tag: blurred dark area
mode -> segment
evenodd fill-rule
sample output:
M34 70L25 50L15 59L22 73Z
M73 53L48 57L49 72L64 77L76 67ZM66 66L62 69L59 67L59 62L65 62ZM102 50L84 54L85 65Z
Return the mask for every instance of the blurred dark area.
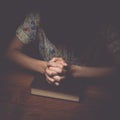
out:
M78 39L80 39L82 34L81 33L87 29L88 33L92 31L96 26L99 22L102 23L112 23L118 26L119 26L119 19L120 21L119 14L119 7L117 3L111 2L88 2L70 1L63 1L49 0L51 1L45 0L39 0L33 1L35 0L28 1L23 0L25 1L20 0L22 1L0 1L0 55L2 70L3 68L6 63L3 59L6 51L12 39L15 36L15 32L17 28L23 21L26 15L32 11L40 11L41 19L41 25L44 30L45 30L47 35L50 40L54 42L55 41L62 43L68 44L69 43L73 45L73 40L75 44L76 45L80 45L76 43L78 43ZM87 40L88 39L81 41L86 44ZM82 38L85 38L85 35L83 34Z

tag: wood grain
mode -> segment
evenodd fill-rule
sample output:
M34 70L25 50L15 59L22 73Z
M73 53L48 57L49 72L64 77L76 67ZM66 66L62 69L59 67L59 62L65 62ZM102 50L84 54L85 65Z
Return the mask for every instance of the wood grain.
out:
M118 94L119 88L118 84L115 80L107 82L97 82L87 83L87 87L85 89L82 101L80 103L72 102L61 100L36 96L30 94L30 85L35 75L30 72L18 69L11 68L13 69L11 71L11 69L6 72L3 73L0 77L0 83L1 81L0 88L0 120L81 120L109 120L118 119L119 115L119 111L117 109L119 105L119 98Z

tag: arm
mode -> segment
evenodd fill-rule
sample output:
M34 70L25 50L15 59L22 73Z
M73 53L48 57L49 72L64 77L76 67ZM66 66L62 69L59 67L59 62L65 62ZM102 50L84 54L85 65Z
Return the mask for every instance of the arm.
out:
M29 56L28 56L22 52L22 49L24 45L30 43L30 41L32 41L36 39L37 28L39 27L40 23L40 18L39 14L35 13L31 13L27 15L24 20L22 24L18 27L16 31L16 35L12 41L8 49L7 53L7 57L11 60L25 68L28 69L32 70L37 72L44 73L47 65L47 62L35 59Z
M105 67L99 67L95 66L97 67L85 66L81 66L71 65L70 68L71 73L73 77L87 77L91 78L92 76L92 78L105 77L110 76L116 74L116 72L119 72L120 62L120 34L119 29L118 29L114 26L110 24L106 25L104 25L99 29L101 29L99 33L101 40L105 40L105 43L107 50L111 56L113 60L113 66Z
M54 67L53 68L55 69L47 68L49 71L46 71L46 72L51 78L48 78L48 80L52 78L53 82L54 81L58 81L59 83L62 79L67 78L64 76L68 75L74 78L97 78L108 77L113 75L117 72L117 68L115 67L94 67L88 66L90 67L86 66L70 65L68 70L69 71L65 72L64 71L64 67L60 68L60 66L58 70L58 68ZM51 71L53 70L58 73L54 74L53 75L52 77L51 74L55 72ZM64 72L64 73L62 77L59 75L60 72L62 72L60 73ZM59 73L59 69L60 69L62 70L60 71ZM60 77L59 78L59 79L56 78ZM57 76L59 77L56 77Z
M77 78L83 77L90 78L97 78L111 76L117 73L118 71L119 73L120 63L120 33L117 31L112 29L111 26L111 25L107 27L105 25L105 27L104 31L100 32L102 33L106 32L105 33L106 36L103 35L105 34L101 34L101 38L104 37L106 37L107 44L106 46L111 55L114 55L110 57L113 57L114 62L114 66L104 67L99 67L95 66L95 67L90 66L86 66L70 65L70 66L68 70L68 71L72 77Z
M65 72L64 73L65 67L62 66L62 67L57 66L57 68L51 61L50 65L53 67L49 67L45 70L47 70L46 73L48 76L51 76L47 79L52 79L54 81L58 81L58 82L65 78L67 72L68 75L68 72L70 76L74 78L82 78L80 77L89 78L97 78L106 77L114 75L117 71L117 67L96 67L86 66L70 65L67 70L69 71ZM63 75L62 77L58 74L62 74ZM57 62L58 65L59 61L59 60ZM59 81L57 78L59 77ZM57 58L58 60L60 58ZM56 77L57 75L58 77ZM55 72L57 73L54 73Z
M113 75L116 71L116 70L118 70L113 67L91 67L83 66L71 65L70 68L70 73L72 77L77 78L81 77L92 78L96 78L109 76Z
M7 57L8 58L18 64L27 69L29 69L37 72L44 73L47 65L47 62L35 59L26 55L21 51L24 45L17 37L14 37L14 38L11 43L9 47L6 55Z

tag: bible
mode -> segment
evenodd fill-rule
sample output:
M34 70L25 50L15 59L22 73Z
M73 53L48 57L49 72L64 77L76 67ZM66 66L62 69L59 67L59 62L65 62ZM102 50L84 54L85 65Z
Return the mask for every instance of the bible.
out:
M82 93L82 90L83 92L80 82L79 84L80 80L72 79L73 78L68 78L62 81L59 86L56 86L52 84L50 84L46 81L44 76L42 75L38 75L40 76L35 76L35 78L32 83L31 86L31 94L34 95L42 96L47 97L58 99L66 100L69 101L80 102L80 97Z

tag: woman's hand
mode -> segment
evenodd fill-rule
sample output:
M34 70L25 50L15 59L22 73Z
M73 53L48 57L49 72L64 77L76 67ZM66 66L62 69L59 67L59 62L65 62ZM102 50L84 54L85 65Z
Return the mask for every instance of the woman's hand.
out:
M59 85L60 81L64 79L65 79L67 71L67 69L66 69L68 65L67 64L62 58L56 57L52 59L48 62L45 74L46 78L47 81L49 81L47 82L51 84L52 83L56 84L54 85Z

